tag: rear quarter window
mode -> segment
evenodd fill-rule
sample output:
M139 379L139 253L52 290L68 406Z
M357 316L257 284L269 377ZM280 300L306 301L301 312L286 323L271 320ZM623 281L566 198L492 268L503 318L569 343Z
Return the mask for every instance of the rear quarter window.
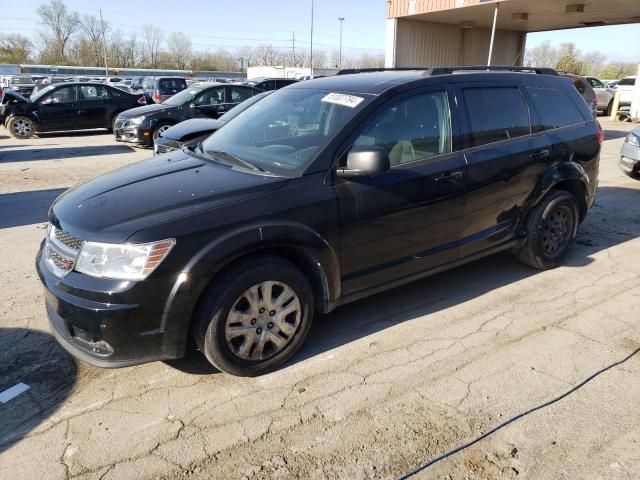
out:
M528 87L527 91L531 99L534 108L538 114L539 124L534 126L534 131L539 131L565 127L584 123L585 120L579 109L571 99L566 94L559 90L548 88L534 88Z
M529 109L517 87L471 87L462 90L468 124L467 139L471 146L478 146L529 135L531 131Z

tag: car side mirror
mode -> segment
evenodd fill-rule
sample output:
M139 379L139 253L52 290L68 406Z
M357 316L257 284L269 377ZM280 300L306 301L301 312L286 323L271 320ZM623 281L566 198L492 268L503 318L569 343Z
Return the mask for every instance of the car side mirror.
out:
M346 168L337 169L337 175L344 178L357 177L367 177L380 175L390 171L390 162L388 154L384 148L367 146L359 146L353 148L349 153L347 159L347 164Z

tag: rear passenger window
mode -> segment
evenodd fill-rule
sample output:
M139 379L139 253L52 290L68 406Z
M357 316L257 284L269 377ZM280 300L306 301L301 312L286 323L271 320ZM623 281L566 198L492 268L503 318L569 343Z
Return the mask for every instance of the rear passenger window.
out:
M469 138L472 146L478 146L524 136L531 133L528 107L517 88L509 87L496 87L494 88L468 88L463 90L464 101L470 129Z
M446 92L432 92L424 94L415 95L399 101L393 102L376 114L358 138L353 143L357 146L375 146L383 148L388 152L391 166L395 166L429 158L438 155L451 152L451 124L449 107Z
M532 99L533 105L538 114L541 124L534 127L534 131L548 130L578 124L586 122L578 108L568 96L559 90L543 88L527 88L528 93Z

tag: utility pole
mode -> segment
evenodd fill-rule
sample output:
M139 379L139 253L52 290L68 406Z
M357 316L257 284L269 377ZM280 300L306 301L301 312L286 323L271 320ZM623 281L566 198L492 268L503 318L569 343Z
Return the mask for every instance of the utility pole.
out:
M339 63L338 68L342 68L342 47L343 27L343 23L345 19L344 17L339 17L340 25L340 37L339 58Z
M104 59L105 71L105 76L109 76L107 60L106 39L105 31L105 27L104 23L101 8L99 11L102 30L103 50Z
M313 39L314 17L314 0L311 0L311 22L310 37L311 35L310 42L310 76L313 77Z
M293 65L294 67L297 66L295 51L295 31L292 31L292 49L293 61Z

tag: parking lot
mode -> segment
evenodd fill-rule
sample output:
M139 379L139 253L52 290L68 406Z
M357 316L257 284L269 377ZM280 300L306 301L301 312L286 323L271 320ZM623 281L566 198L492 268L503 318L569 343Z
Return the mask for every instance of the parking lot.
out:
M616 166L620 147L632 125L601 120L605 133L598 198L564 267L539 273L504 253L350 305L317 319L306 345L283 369L257 378L241 378L215 372L196 350L181 360L113 370L98 369L75 360L55 342L48 329L41 285L34 268L34 258L43 235L49 205L64 190L81 181L151 156L151 151L116 143L107 131L43 136L18 142L0 127L0 270L3 280L0 292L0 392L22 381L31 389L0 406L0 478L22 479L219 478L395 478L424 462L481 434L508 418L563 393L599 369L621 359L640 346L640 182L625 176ZM418 478L476 479L511 478L548 479L640 479L640 359L639 355L593 380L563 400L511 424L494 435L421 473Z

